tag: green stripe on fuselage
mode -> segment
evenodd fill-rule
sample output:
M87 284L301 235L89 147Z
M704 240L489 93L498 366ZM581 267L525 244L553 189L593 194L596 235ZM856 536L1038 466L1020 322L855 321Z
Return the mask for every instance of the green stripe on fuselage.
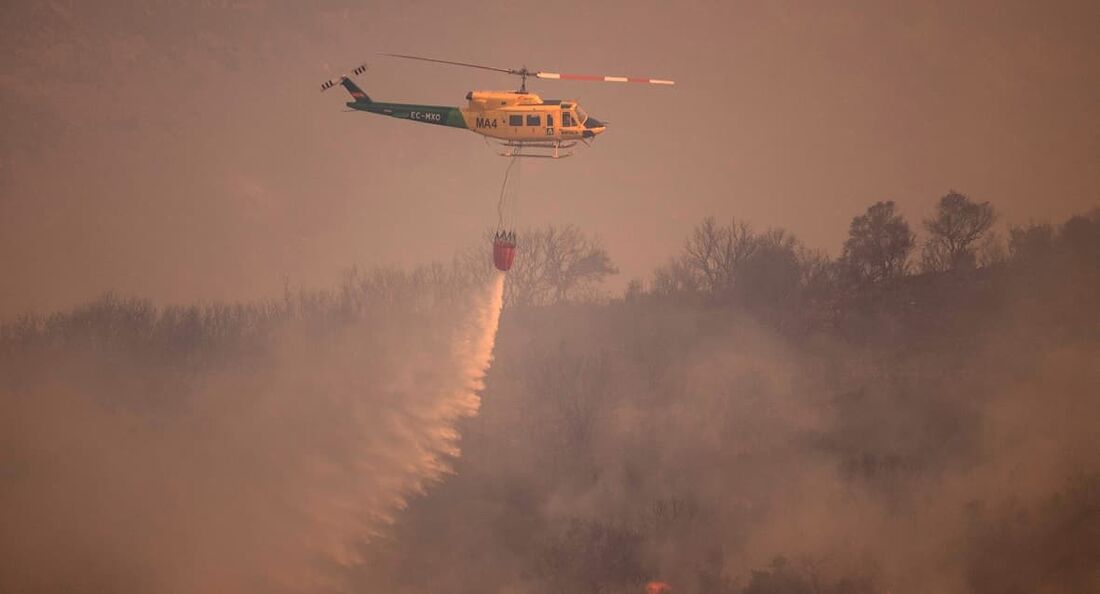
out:
M454 107L374 102L348 102L347 106L353 109L403 119L425 123L467 129L465 121L459 109Z

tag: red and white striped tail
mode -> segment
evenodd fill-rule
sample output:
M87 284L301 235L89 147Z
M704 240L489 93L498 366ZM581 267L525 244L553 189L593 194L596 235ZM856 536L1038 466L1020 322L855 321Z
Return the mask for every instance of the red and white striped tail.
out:
M576 80L602 82L620 82L641 83L663 85L673 85L676 83L671 80L631 77L609 76L586 75L543 72L536 72L535 77L542 79L567 80Z

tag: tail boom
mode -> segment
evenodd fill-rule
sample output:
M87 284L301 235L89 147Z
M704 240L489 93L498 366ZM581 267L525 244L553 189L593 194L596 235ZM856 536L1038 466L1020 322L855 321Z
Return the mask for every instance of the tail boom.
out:
M373 102L366 103L360 102L348 102L347 106L353 109L401 119L431 124L464 129L468 128L460 109L456 107L410 104Z

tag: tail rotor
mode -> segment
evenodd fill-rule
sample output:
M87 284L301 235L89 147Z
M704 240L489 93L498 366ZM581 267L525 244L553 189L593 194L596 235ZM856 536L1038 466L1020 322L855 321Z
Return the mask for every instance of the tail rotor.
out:
M320 87L320 91L323 92L338 84L342 85L349 93L356 102L363 103L370 103L372 100L356 83L351 80L351 76L357 76L362 74L368 69L365 63L356 67L348 74L342 75L336 78L323 82Z

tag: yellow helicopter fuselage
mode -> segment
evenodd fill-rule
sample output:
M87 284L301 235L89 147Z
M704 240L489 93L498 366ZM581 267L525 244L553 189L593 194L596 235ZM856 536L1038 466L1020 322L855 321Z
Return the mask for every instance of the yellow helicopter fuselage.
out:
M607 128L604 124L587 115L574 100L544 100L535 93L510 91L473 91L467 94L468 105L459 109L467 129L476 133L499 140L522 143L527 142L550 142L573 141L596 136Z

